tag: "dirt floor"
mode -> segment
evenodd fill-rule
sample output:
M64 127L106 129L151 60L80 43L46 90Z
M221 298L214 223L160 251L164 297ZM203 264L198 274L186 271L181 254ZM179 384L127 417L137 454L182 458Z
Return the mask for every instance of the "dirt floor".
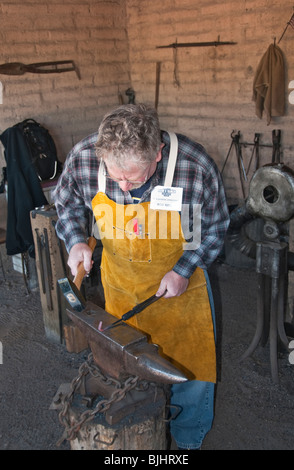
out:
M280 352L279 358L280 385L272 383L270 368L269 345L259 346L251 357L241 362L240 357L247 349L254 335L256 322L256 300L257 296L256 277L254 270L237 268L217 261L211 269L211 279L214 292L218 321L220 376L217 388L214 425L203 444L202 450L292 450L294 445L293 410L294 386L294 367L289 364L287 352ZM63 432L63 428L59 422L57 412L49 409L54 395L61 384L69 382L77 375L79 367L88 356L88 352L77 354L68 353L63 345L49 342L44 333L42 313L38 287L28 294L21 274L13 270L11 258L6 257L2 246L1 250L5 271L5 280L0 269L0 340L2 344L2 364L0 364L0 401L1 405L0 426L0 450L71 450L68 440L57 448L57 443Z

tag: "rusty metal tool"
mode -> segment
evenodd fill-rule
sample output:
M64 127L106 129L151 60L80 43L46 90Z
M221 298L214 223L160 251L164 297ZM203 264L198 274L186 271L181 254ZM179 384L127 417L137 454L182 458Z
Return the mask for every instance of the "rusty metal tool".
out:
M61 290L71 307L78 311L82 311L86 306L86 302L83 296L80 291L80 289L83 279L86 274L82 261L78 267L77 273L72 282L68 277L66 277L58 280L58 284ZM95 248L97 242L95 238L91 236L88 240L88 245L93 252Z
M243 161L241 145L240 140L240 130L239 132L234 134L234 131L232 131L231 136L232 139L230 147L222 169L220 174L223 174L224 169L227 162L233 146L235 147L235 150L237 161L241 186L243 197L245 200L245 190L244 181L247 182L247 176Z
M155 294L150 297L144 301L138 304L130 310L124 314L123 314L121 318L105 328L103 328L99 330L104 332L112 328L117 326L142 311L150 305L160 299L165 293L165 292L160 296L156 296Z
M19 62L15 62L3 64L0 64L0 74L11 75L22 75L28 72L33 73L43 74L52 73L60 73L64 72L75 71L79 79L81 78L79 71L75 64L73 60L66 60L64 61L56 61L27 64L27 65Z
M272 132L272 140L273 146L272 159L272 163L280 163L280 158L281 154L280 147L281 135L281 131L279 128L278 130L274 129Z
M156 111L158 109L159 97L160 80L161 66L161 62L157 62L156 65L156 81L155 98L155 107Z
M246 171L247 175L249 175L250 166L255 153L255 164L254 173L259 167L259 160L260 162L259 155L259 145L260 135L259 133L255 133L253 148L248 167Z
M213 46L215 47L223 45L233 45L237 44L236 42L228 41L221 41L218 39L217 41L195 42L182 43L178 43L178 42L167 45L158 46L156 47L157 49L164 48L172 48L185 47L183 48L190 47L204 47Z

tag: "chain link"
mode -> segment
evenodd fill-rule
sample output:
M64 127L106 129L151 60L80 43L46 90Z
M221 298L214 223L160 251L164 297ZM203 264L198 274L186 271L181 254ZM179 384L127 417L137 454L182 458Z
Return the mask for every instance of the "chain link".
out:
M57 443L57 446L61 445L64 440L71 440L75 439L81 427L95 418L98 413L103 413L107 411L113 403L122 400L129 391L137 387L139 378L138 376L131 376L124 381L126 382L121 382L110 377L105 376L93 362L92 352L88 357L87 361L80 366L78 375L72 380L69 393L62 397L62 409L59 414L59 421L65 428L63 435ZM84 376L89 373L102 380L108 385L115 385L116 388L111 395L109 399L103 399L99 401L93 409L88 409L81 414L78 420L71 419L69 412L73 401L74 395L80 384ZM146 387L146 384L141 386Z

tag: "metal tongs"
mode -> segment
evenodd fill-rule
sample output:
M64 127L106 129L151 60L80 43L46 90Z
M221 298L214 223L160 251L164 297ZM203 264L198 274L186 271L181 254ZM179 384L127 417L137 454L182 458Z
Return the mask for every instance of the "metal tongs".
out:
M75 64L73 60L65 60L63 61L56 61L44 62L28 64L24 64L19 62L6 63L0 65L0 74L11 75L22 75L28 72L33 73L43 74L52 73L60 73L64 72L75 71L79 79L81 79L79 71Z
M166 291L160 296L156 296L155 294L150 297L144 301L140 303L124 314L123 314L121 318L105 328L101 328L101 325L99 325L99 331L104 332L120 324L129 319L135 315L139 313L147 307L158 300L165 295Z

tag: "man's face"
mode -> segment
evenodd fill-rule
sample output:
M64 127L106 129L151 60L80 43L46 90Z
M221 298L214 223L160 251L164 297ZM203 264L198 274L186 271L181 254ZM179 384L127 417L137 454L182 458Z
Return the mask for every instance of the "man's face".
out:
M157 163L161 160L162 156L161 154L162 146L157 155L155 160L150 164L144 167L143 168L134 162L129 162L126 169L122 169L112 164L107 162L107 158L104 162L107 170L107 177L118 183L122 191L130 191L138 188L144 185L147 180L153 175L156 169Z

